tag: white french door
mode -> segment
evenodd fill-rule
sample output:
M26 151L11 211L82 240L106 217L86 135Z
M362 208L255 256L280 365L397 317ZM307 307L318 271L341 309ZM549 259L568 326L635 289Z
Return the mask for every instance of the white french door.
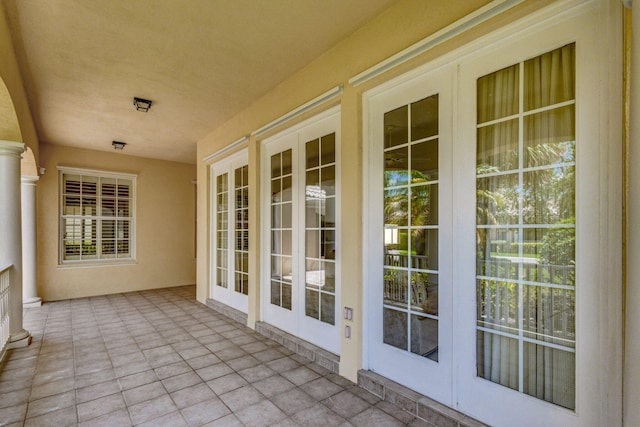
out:
M216 300L243 312L248 313L248 255L249 239L248 216L249 201L248 196L248 150L243 151L219 162L211 165L211 222L212 226L211 271L211 297Z
M370 144L369 173L370 199L370 221L367 257L372 267L367 269L367 283L373 284L368 299L371 315L369 362L371 369L447 404L451 404L451 299L452 293L451 266L452 220L451 155L452 79L450 74L434 72L426 78L415 79L372 97L370 105Z
M484 46L463 49L464 54L365 94L367 163L366 173L368 214L365 226L365 291L368 304L368 368L489 424L499 426L578 425L607 425L600 399L609 384L608 368L616 366L615 352L600 351L612 342L620 342L620 331L608 325L608 319L618 319L602 301L602 295L617 291L618 283L601 282L607 263L606 215L611 195L605 191L607 159L603 158L604 134L609 96L599 83L606 67L605 51L590 29L598 27L605 3L591 2L575 8L572 18L558 15L505 39L495 38Z
M263 244L262 313L264 321L339 355L340 340L338 311L340 306L338 250L339 177L340 109L334 108L264 141L263 171Z

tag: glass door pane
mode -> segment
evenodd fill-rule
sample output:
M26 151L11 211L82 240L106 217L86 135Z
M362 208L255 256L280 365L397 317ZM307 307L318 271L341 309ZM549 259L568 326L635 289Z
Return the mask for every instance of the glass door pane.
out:
M228 174L217 175L216 182L216 260L216 278L215 282L218 287L228 288L228 217L229 212L228 201Z
M212 187L211 220L214 224L214 233L211 244L212 259L211 288L211 298L244 313L248 313L248 248L249 244L248 217L248 150L243 150L231 156L211 165Z
M477 376L570 409L575 409L575 247L575 139L574 48L571 44L480 78L477 83L476 254L477 342Z
M288 149L271 156L271 266L270 299L271 304L290 310L292 309L292 234L293 230L292 225L293 202L292 195L292 180L293 176L292 165L292 150Z
M329 324L335 325L335 301L336 297L335 276L335 234L336 230L335 155L335 132L320 138L305 143L306 166L305 209L306 214L305 227L305 315Z
M438 153L438 94L384 113L384 234L383 341L387 344L438 362Z
M248 192L248 167L246 165L235 169L234 173L235 201L235 246L234 250L235 254L235 291L248 296L248 288L249 284L248 280L249 272L248 266L249 244Z

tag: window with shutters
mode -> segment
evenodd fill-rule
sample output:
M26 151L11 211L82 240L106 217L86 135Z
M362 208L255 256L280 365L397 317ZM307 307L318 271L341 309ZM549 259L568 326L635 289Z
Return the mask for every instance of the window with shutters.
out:
M106 261L132 261L135 257L134 247L135 211L135 189L136 175L123 174L81 169L59 168L60 176L60 264Z

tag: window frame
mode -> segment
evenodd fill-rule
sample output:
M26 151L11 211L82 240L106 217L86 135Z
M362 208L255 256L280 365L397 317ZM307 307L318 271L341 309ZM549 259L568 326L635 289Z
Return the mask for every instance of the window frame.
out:
M118 265L134 263L136 260L136 200L137 174L126 173L91 169L77 168L58 166L58 211L59 233L58 237L59 251L58 262L59 266L83 266L116 264ZM131 181L130 192L131 192L129 209L130 213L126 220L130 222L129 237L129 248L130 256L126 257L118 257L108 258L102 257L102 251L96 250L96 258L86 259L65 259L64 244L65 239L64 220L69 217L84 218L91 218L97 221L96 245L98 249L102 240L101 231L103 221L108 220L118 221L118 216L106 216L98 213L97 204L96 207L96 215L68 215L64 214L64 179L65 175L78 175L82 177L93 177L99 179L121 179Z

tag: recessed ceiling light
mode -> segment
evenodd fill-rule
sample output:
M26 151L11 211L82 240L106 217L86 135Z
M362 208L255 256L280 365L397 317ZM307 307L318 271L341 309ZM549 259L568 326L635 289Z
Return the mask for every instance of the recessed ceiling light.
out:
M123 150L126 145L126 143L124 142L116 141L112 141L112 146L117 150Z

